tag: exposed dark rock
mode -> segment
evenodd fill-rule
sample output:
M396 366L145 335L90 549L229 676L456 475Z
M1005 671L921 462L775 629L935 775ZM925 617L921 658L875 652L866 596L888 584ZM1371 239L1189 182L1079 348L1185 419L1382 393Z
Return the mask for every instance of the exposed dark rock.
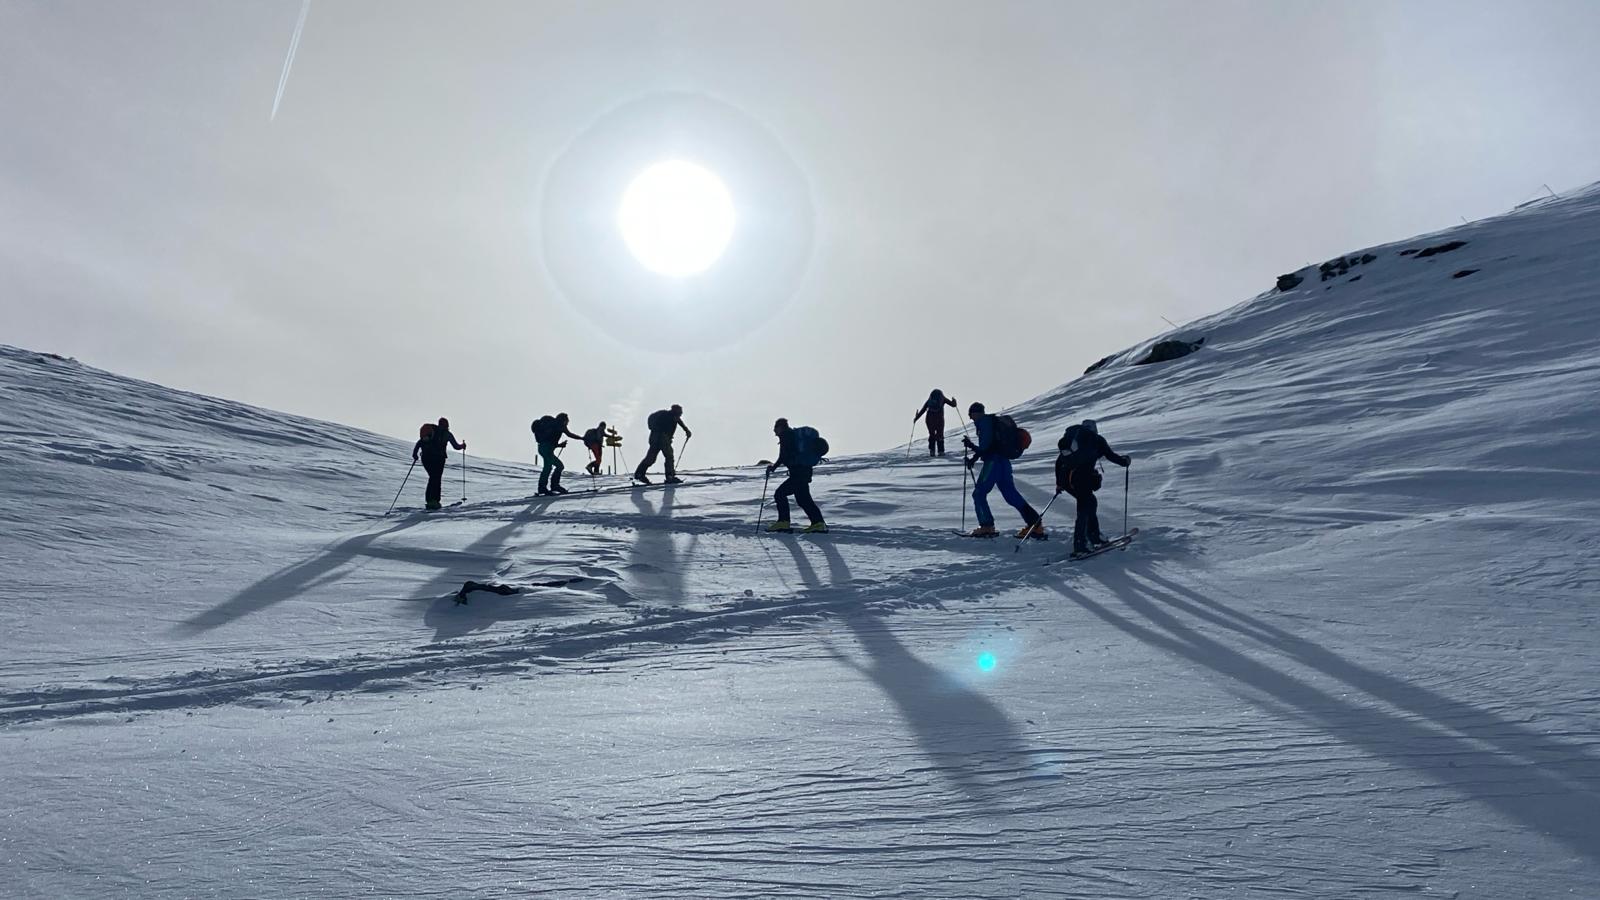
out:
M1349 279L1349 282L1353 282L1358 281L1363 277L1361 274L1357 274Z
M1399 255L1404 256L1410 256L1419 252L1417 248L1410 248L1402 251L1401 250Z
M1161 341L1152 346L1144 358L1138 360L1135 364L1142 365L1170 361L1189 355L1202 347L1206 339L1202 337L1195 341L1172 339Z
M1419 251L1416 255L1418 259L1431 257L1436 255L1453 251L1467 245L1467 241L1455 240L1443 244L1425 248Z
M1360 259L1361 264L1369 264L1377 259L1376 255L1369 253L1365 253Z
M1298 286L1303 282L1303 278L1297 274L1293 273L1289 273L1278 276L1276 286L1276 290L1281 292L1291 290Z
M1479 271L1478 269L1464 269L1454 273L1451 278L1459 279L1473 274Z
M1112 354L1104 357L1093 364L1084 370L1084 374L1088 374L1098 370L1106 365L1115 358L1118 354Z

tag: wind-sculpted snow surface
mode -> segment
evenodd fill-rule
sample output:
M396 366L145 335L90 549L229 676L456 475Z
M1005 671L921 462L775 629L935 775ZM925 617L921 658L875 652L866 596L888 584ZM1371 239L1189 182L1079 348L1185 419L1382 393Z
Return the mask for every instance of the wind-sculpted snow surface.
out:
M0 349L6 503L0 510L0 757L0 895L24 897L513 895L715 897L1109 897L1591 896L1600 869L1600 654L1595 650L1600 412L1600 198L1591 193L1302 270L1295 288L1267 294L1162 338L1207 339L1192 355L1142 366L1143 346L1011 412L1036 438L1017 471L1029 501L1049 501L1051 448L1065 425L1093 416L1116 449L1132 455L1128 517L1142 531L1131 549L1063 566L1070 499L1056 503L1046 544L960 539L960 465L891 453L825 462L814 485L832 534L776 537L755 532L760 470L697 471L683 488L631 490L607 477L594 493L534 499L531 469L476 462L468 501L434 514L416 513L416 478L393 516L380 516L405 470L410 443L159 388L24 350ZM1108 529L1122 525L1123 472L1110 467L1101 501ZM514 595L456 594L467 580L519 587Z

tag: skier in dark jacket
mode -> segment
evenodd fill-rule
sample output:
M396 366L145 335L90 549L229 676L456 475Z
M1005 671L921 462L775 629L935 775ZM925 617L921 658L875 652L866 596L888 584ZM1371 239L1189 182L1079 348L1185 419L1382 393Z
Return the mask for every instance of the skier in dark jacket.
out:
M973 537L993 537L998 535L987 499L988 492L998 487L1004 499L1023 516L1025 526L1017 536L1043 539L1047 536L1037 511L1020 495L1014 484L1012 462L996 439L995 417L987 414L982 403L974 403L969 407L968 414L978 438L976 445L969 439L963 437L963 444L973 454L964 461L969 470L980 460L984 462L975 482L972 495L979 526L969 534Z
M420 460L428 476L425 492L425 505L427 510L438 510L441 506L442 477L447 461L447 445L463 451L467 446L465 442L458 443L449 428L448 418L441 417L430 432L425 425L422 435L413 447L413 462Z
M935 389L930 394L929 398L914 416L914 422L926 415L927 438L930 457L945 456L944 436L945 428L944 407L957 407L956 398L946 398L940 389Z
M1073 538L1073 553L1083 553L1108 542L1100 530L1095 492L1101 485L1101 476L1094 466L1102 457L1124 468L1131 465L1131 457L1117 454L1100 434L1094 420L1086 419L1082 423L1068 427L1058 443L1060 453L1055 464L1057 490L1071 495L1078 502Z
M773 430L779 441L779 457L768 466L766 471L768 478L780 466L787 467L788 477L779 485L773 497L777 512L777 520L766 529L772 532L792 532L788 499L792 495L809 519L810 525L805 529L805 533L826 533L828 528L810 493L810 487L816 462L800 444L796 429L791 428L786 418L778 418Z
M603 458L604 440L607 426L606 422L602 421L596 427L585 432L582 437L583 445L593 454L593 460L586 465L586 471L593 476L599 476Z
M673 442L677 429L682 428L687 439L692 438L692 432L682 420L683 408L675 403L670 409L657 411L648 416L649 440L648 452L636 469L633 478L646 485L652 483L646 475L647 470L653 465L659 454L665 458L665 484L679 484L682 480L675 476Z
M542 496L569 493L559 482L565 466L556 454L557 449L567 446L560 439L564 436L582 441L582 436L573 433L568 429L569 415L563 412L553 417L541 417L530 426L535 438L539 456L543 462L537 495Z

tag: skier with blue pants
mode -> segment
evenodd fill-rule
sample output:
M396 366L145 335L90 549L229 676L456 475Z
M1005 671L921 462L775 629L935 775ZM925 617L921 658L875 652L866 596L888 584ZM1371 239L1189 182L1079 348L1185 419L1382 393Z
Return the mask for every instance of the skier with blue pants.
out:
M973 453L964 461L969 470L981 459L983 465L977 476L972 495L979 526L969 534L973 537L994 537L998 535L987 499L988 493L997 487L1006 501L1022 515L1026 526L1016 536L1044 539L1046 535L1038 513L1018 492L1013 479L1012 461L998 441L996 435L997 426L994 416L987 414L983 405L975 402L969 407L968 414L978 438L976 445L969 438L963 438L963 445Z

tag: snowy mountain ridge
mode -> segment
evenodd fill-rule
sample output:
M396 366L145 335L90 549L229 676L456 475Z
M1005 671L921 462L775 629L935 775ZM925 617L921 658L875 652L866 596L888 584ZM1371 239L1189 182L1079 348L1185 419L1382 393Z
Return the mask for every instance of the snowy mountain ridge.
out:
M1447 231L1357 252L1163 338L1206 339L1195 353L1138 366L1157 338L1010 411L1035 437L1017 480L1037 508L1050 501L1053 446L1065 425L1093 416L1115 449L1135 457L1127 483L1133 547L1077 566L1062 565L1072 500L1057 501L1044 545L956 538L964 502L960 465L903 449L825 462L814 489L834 533L816 538L756 534L760 469L704 470L681 489L631 491L611 477L592 495L534 499L529 468L474 460L467 502L430 516L405 508L383 519L409 449L396 440L149 385L27 351L0 347L0 396L10 452L2 456L0 736L8 760L0 786L13 801L0 851L15 896L230 896L245 882L272 896L503 892L516 880L573 896L1342 896L1430 891L1447 896L1582 896L1600 875L1600 661L1594 648L1600 416L1600 189ZM1111 467L1101 499L1108 528L1122 524L1122 473ZM521 594L455 596L466 580L512 584ZM415 476L400 503L414 508L422 490ZM1021 522L994 496L1001 527Z

